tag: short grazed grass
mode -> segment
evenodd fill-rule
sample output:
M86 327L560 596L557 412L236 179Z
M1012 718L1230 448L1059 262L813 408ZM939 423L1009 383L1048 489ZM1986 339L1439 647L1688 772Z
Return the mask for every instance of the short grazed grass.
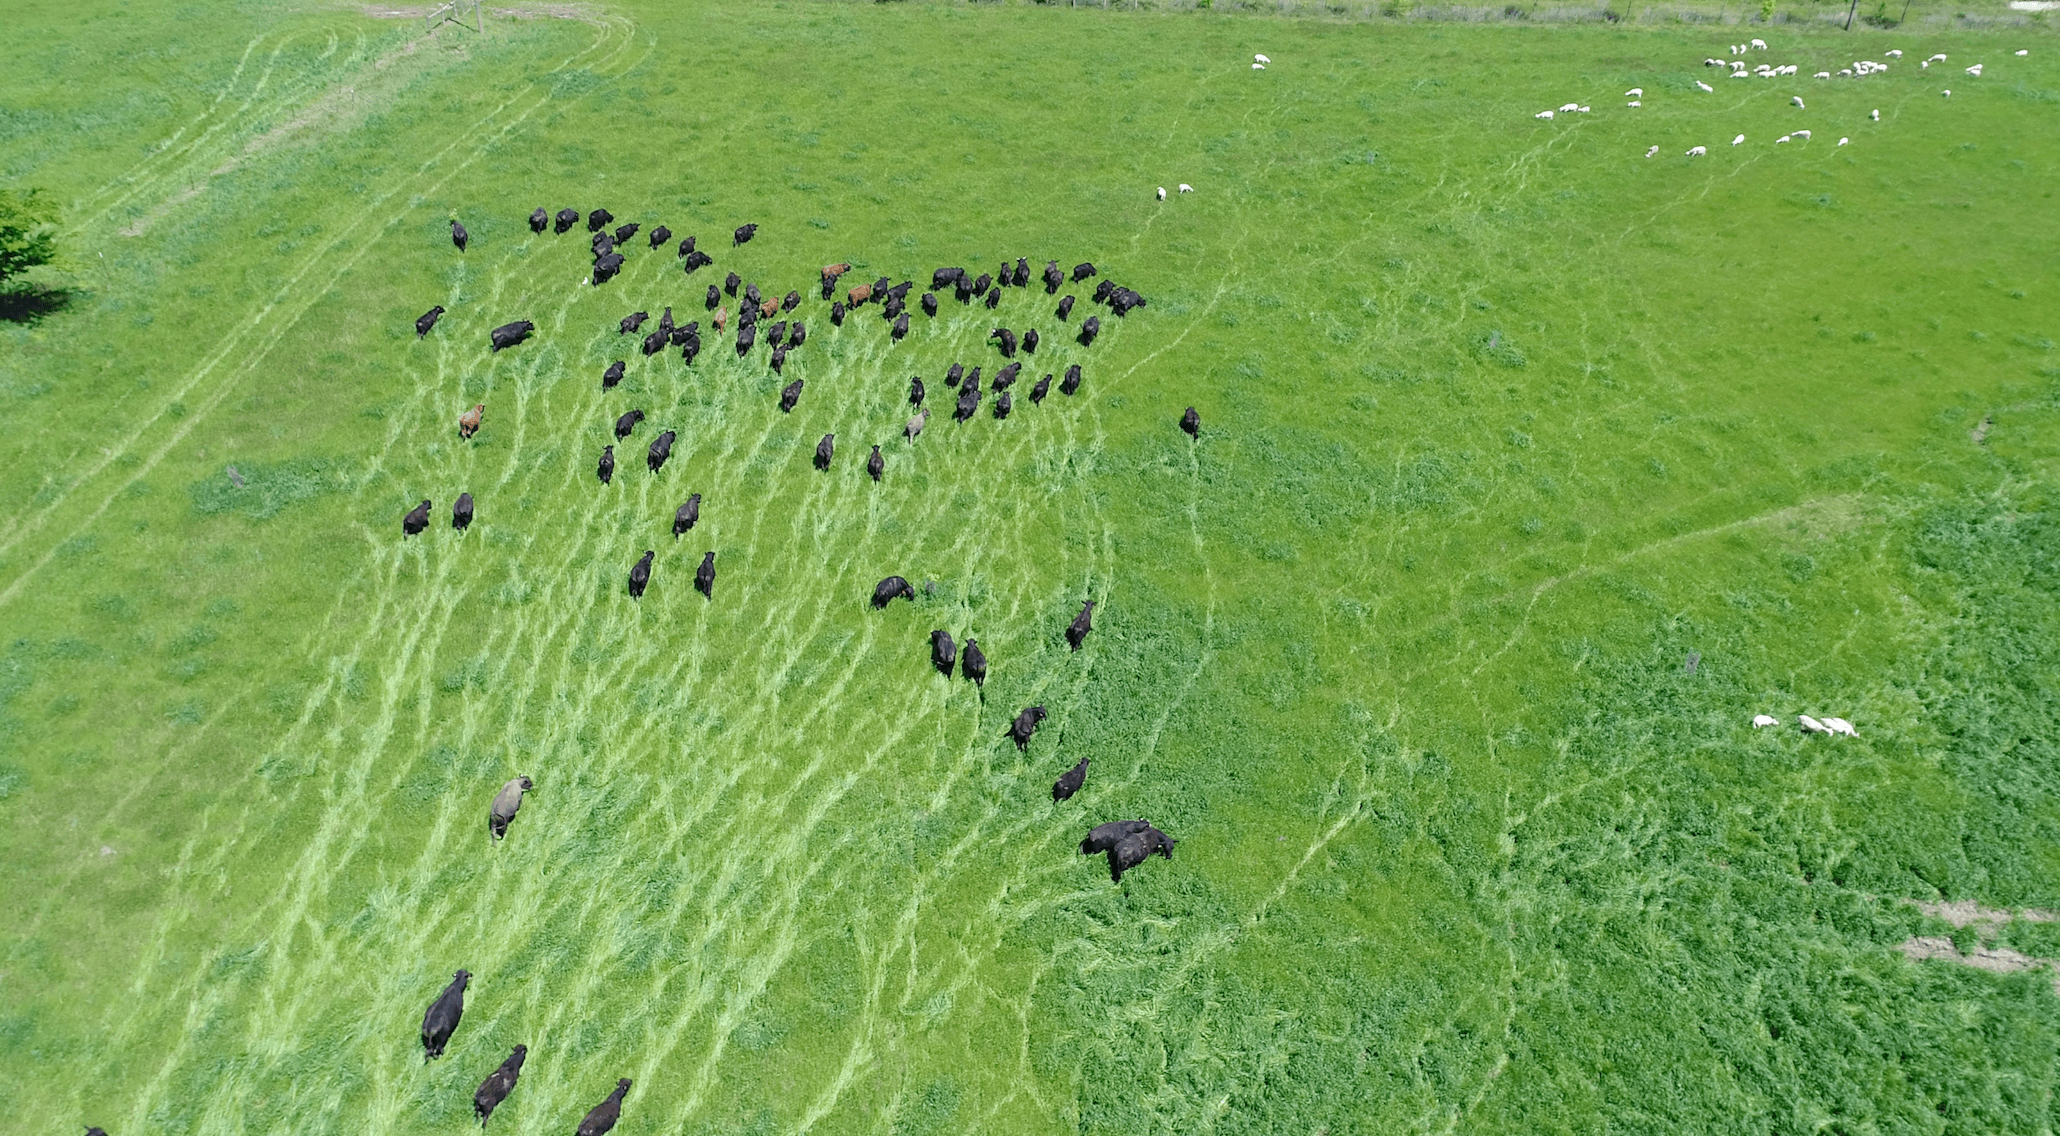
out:
M0 337L0 890L16 909L0 949L0 1092L25 1132L462 1131L471 1091L517 1041L532 1054L495 1128L565 1131L623 1075L636 1079L619 1132L2049 1131L2060 1016L2049 976L1907 962L1896 943L1951 930L1909 900L2060 908L2057 560L2060 81L2049 31L1769 32L1772 63L1949 53L1943 78L1907 65L1863 83L1696 83L1722 29L1414 25L1038 7L779 3L598 7L491 20L484 38L341 10L73 8L0 48L0 177L67 201L66 307ZM818 265L849 259L856 281L1015 258L1093 262L1151 302L1079 348L1037 287L888 336L874 308L834 330L812 287ZM637 307L704 320L702 289L727 272L805 292L809 339L778 378L713 335L696 365L639 356L614 324ZM997 323L1043 331L1012 414L900 437L908 377L1000 361L982 337ZM529 233L534 207L595 209L697 235L718 264L684 279L672 254L633 250L618 281L585 288L586 236ZM1118 886L1071 848L1092 822L1143 814L1180 841ZM458 966L476 977L448 1057L422 1065L421 1011ZM984 692L928 669L929 629L977 636L993 666ZM1862 736L1834 741L1747 726L1754 712L1843 714ZM521 772L538 783L504 844L483 831L493 790ZM647 411L608 488L592 472L617 413ZM1027 383L1080 361L1082 392L1029 406ZM935 587L879 613L864 601L889 573ZM1021 755L1003 732L1033 702L1052 715ZM532 342L489 355L487 328L534 319ZM1050 780L1084 755L1086 790L1054 806ZM1076 654L1061 633L1087 596L1098 628ZM659 554L641 603L622 584L644 548ZM2011 925L2010 941L2051 957L2049 924ZM703 521L675 544L671 510L696 491ZM676 429L672 464L647 474L642 446ZM404 542L399 516L427 496L435 524ZM707 550L719 553L713 603L689 586ZM479 500L469 533L446 522L459 491ZM460 443L456 415L483 400L484 429ZM411 320L436 302L450 313L420 342ZM1534 120L1570 99L1594 114Z

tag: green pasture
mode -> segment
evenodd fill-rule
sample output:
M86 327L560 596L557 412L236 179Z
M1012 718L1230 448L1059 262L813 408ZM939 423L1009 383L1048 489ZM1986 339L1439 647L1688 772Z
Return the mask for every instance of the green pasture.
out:
M2060 1010L2052 973L1907 960L1913 935L1981 946L1916 903L2060 910L2060 43L2047 28L1469 24L999 4L617 3L490 13L483 36L347 7L88 3L14 12L0 50L0 188L38 187L62 204L61 256L0 321L0 1018L0 1129L31 1134L466 1132L473 1088L520 1041L531 1056L493 1131L565 1132L624 1075L635 1080L618 1133L2038 1133L2055 1129ZM896 280L1021 257L1096 264L1150 302L1080 348L1039 286L924 318L896 345L873 307L836 330L812 286L825 262ZM808 339L779 378L708 330L701 292L728 271L807 298ZM692 277L637 236L620 279L588 287L586 233L531 235L535 207L593 209L698 237L717 263ZM997 324L1042 331L1006 421L949 422L945 367L1001 362L983 338ZM1073 847L1092 823L1145 815L1180 842L1117 884ZM705 329L702 358L641 357L616 321L667 304ZM475 976L448 1055L423 1065L421 1012L460 966ZM1800 79L1719 81L1700 61L1754 34ZM928 633L944 627L988 652L985 691L928 668ZM518 773L538 784L504 843L488 841L486 805ZM2060 958L2055 925L2022 918L1989 935L2034 959ZM648 414L604 488L593 465L630 407ZM900 436L911 374L939 412L913 445ZM1807 78L1895 48L1903 60L1863 82ZM1079 362L1082 390L1030 406L1029 383ZM1052 714L1023 754L1003 732L1032 703ZM898 572L924 592L872 612L872 583ZM1803 736L1800 713L1850 718L1858 738ZM532 341L491 355L488 328L528 317ZM1098 628L1076 654L1061 633L1089 596ZM1082 794L1054 806L1051 780L1090 757ZM698 491L702 522L675 543L672 510ZM680 437L658 476L641 459L659 429ZM645 548L658 556L641 603L623 585ZM428 496L433 527L404 541L401 514ZM690 586L705 551L719 554L712 603ZM469 490L479 519L454 534L450 501ZM460 442L457 415L481 401L484 429Z

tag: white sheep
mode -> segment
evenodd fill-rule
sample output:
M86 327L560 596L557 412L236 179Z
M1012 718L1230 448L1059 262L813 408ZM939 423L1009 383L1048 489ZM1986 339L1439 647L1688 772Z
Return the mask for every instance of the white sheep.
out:
M1799 725L1805 733L1820 733L1829 734L1833 732L1820 721L1808 715L1799 715Z
M1544 120L1552 120L1555 116L1554 111L1550 110L1539 112L1533 117Z
M1752 726L1756 729L1779 725L1779 720L1772 716L1764 714L1756 714L1752 720Z
M1942 96L1949 98L1952 92L1948 89L1942 90Z
M1927 69L1931 65L1931 61L1927 60L1920 62L1920 68Z
M1784 135L1776 139L1776 144L1783 144L1787 143L1791 140L1791 136L1787 135Z
M2015 56L2022 57L2028 56L2028 50L2021 49L2014 52Z
M1980 77L1983 68L1983 64L1977 64L1965 69L1965 73L1975 77Z
M1742 79L1751 77L1751 73L1742 69L1731 72L1729 77Z
M1659 145L1654 145L1647 150L1645 157L1649 159L1650 158L1657 155L1660 150Z
M1252 69L1262 71L1266 69L1264 64L1254 62L1252 65Z
M1162 186L1157 188L1156 194L1158 200L1163 201L1167 198L1167 190Z
M1792 96L1792 105L1800 109L1806 109L1804 101L1798 96Z
M1892 58L1901 58L1904 53L1901 49L1891 49L1884 54Z
M1736 146L1742 144L1745 140L1745 135L1741 133L1734 137L1730 145Z
M1846 146L1849 142L1849 137L1841 137L1836 145L1840 147Z
M1811 131L1807 129L1794 131L1794 136L1807 140L1811 138Z
M1576 108L1578 113L1590 113L1591 109L1588 105L1583 105Z
M1707 152L1706 147L1698 145L1688 150L1685 156L1694 157L1705 156Z
M1821 722L1834 733L1846 736L1857 736L1856 730L1850 722L1842 718L1834 717L1825 717Z
M1947 60L1947 55L1939 52L1924 62L1942 62Z
M1642 88L1635 87L1625 91L1625 97L1635 97L1642 98L1643 91Z
M1632 108L1637 108L1643 106L1640 100L1631 100L1627 102L1626 106Z
M1814 78L1821 79L1827 79L1831 78L1831 74L1827 71L1824 71L1815 73Z
M1750 46L1756 50L1768 50L1768 45L1762 40L1755 38L1750 41Z
M1558 108L1559 112L1565 113L1568 112L1575 112L1579 110L1579 103L1569 103L1563 105Z
M1703 82L1698 80L1696 84L1697 87L1706 92L1713 92L1714 88Z
M1780 74L1785 75L1795 75L1798 71L1797 65L1786 65L1779 69Z
M1267 64L1271 62L1270 58L1263 54L1255 54L1254 59L1257 62L1261 64Z
M1880 120L1880 116L1878 108L1870 111L1870 120L1878 122Z
M1183 193L1189 193L1194 192L1193 188L1190 184L1184 183L1180 183L1177 188L1178 192Z

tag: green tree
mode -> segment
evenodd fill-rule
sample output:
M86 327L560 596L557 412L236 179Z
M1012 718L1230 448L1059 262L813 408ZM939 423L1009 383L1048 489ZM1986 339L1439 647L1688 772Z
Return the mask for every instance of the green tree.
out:
M27 269L51 262L55 254L56 208L36 190L20 191L0 190L0 289L6 286Z

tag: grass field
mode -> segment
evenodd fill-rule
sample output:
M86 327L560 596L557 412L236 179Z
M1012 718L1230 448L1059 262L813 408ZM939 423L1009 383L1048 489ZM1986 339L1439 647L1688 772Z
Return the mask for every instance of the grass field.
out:
M1914 904L2060 909L2060 45L2049 30L1757 31L1804 74L1903 48L1903 63L1866 81L1695 82L1743 29L1356 22L1056 7L785 3L600 5L490 17L484 37L340 8L80 4L27 16L0 49L0 186L40 186L66 205L55 311L0 326L0 887L0 1090L13 1132L463 1132L472 1088L520 1041L531 1057L493 1130L562 1133L627 1075L623 1133L2052 1132L2060 1011L2052 974L1908 961L1898 943L1957 931ZM1036 287L925 319L893 345L874 307L835 330L811 286L822 263L853 261L853 281L1091 260L1151 303L1079 348ZM728 272L804 293L810 335L781 378L711 334L699 361L640 357L615 322L638 307L701 319L704 285ZM595 209L698 237L717 264L687 279L670 252L631 251L620 279L585 288L586 236L529 233L533 207ZM945 366L1000 363L982 337L996 323L1045 333L1007 421L948 422ZM1094 822L1145 815L1180 843L1118 884L1071 847ZM475 976L447 1057L423 1066L422 1011L459 966ZM929 670L930 629L979 637L993 691ZM504 843L487 840L487 802L518 773L538 784ZM1757 713L1847 716L1857 739L1750 728ZM617 413L647 410L607 488L592 471ZM2032 958L2060 958L2055 924L2017 919L1998 938ZM899 436L913 373L941 412L913 446ZM1028 405L1029 377L1079 362L1081 393ZM892 572L936 589L874 613L869 589ZM1021 755L1003 732L1033 702L1052 715ZM490 355L486 330L525 317L531 342ZM1061 632L1087 596L1098 628L1075 654ZM1050 781L1084 755L1087 788L1054 806ZM680 433L662 474L639 459L658 429ZM700 491L702 522L675 544L672 509ZM644 548L659 554L641 603L623 585ZM400 515L427 496L432 528L404 541ZM689 585L708 549L720 568L711 603ZM468 533L446 521L459 491L479 501ZM485 428L459 442L457 414L483 400ZM434 303L450 313L420 342L411 321Z

